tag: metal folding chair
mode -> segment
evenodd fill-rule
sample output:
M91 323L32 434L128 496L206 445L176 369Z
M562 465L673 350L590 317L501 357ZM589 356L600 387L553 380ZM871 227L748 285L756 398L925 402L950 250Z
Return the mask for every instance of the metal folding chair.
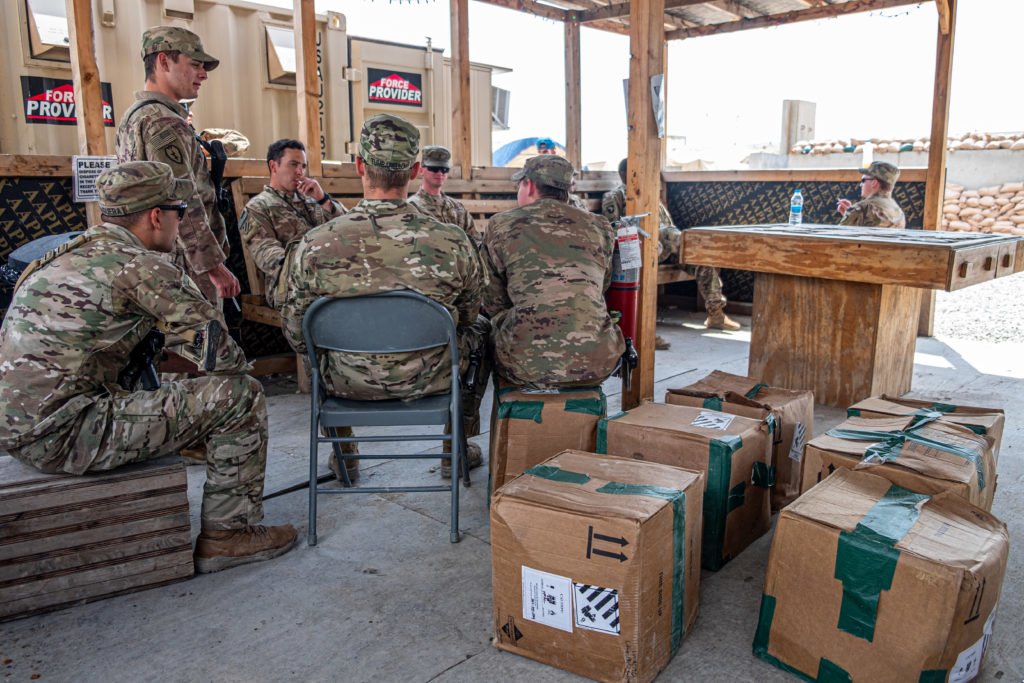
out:
M405 290L351 298L321 297L310 306L303 318L303 333L312 375L311 400L308 544L316 545L317 494L325 493L451 492L451 543L459 542L459 476L453 474L451 485L362 487L351 486L345 466L346 459L437 459L439 454L343 454L339 444L361 442L440 441L449 444L450 455L453 473L461 473L465 485L469 486L469 473L462 422L458 344L455 324L449 312L440 304L417 293ZM423 351L448 346L451 365L451 383L448 392L410 400L363 401L328 396L323 393L319 356L325 352L362 354L373 353L398 353ZM450 434L377 435L338 437L335 430L342 427L424 426L450 424ZM323 443L331 443L346 485L342 487L320 488L317 483L319 446Z

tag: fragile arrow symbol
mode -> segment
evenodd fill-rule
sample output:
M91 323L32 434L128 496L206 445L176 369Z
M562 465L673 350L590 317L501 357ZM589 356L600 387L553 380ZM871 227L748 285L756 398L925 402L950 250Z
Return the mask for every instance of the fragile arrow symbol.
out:
M609 552L598 549L593 549L592 552L594 555L598 555L607 557L617 559L622 562L629 558L622 552L614 553Z
M617 544L624 547L624 546L628 545L628 541L623 537L611 537L600 533L594 532L593 537L596 539Z

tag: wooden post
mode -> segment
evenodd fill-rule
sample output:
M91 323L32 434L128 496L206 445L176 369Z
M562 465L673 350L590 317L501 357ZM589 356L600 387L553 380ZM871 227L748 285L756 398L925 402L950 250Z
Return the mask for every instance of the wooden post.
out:
M84 155L107 155L104 125L100 75L96 59L91 0L66 0L74 92L76 101L77 131L79 152ZM87 225L93 225L101 222L98 204L90 201L86 206Z
M472 157L470 69L468 29L468 0L450 0L451 37L452 41L451 54L452 115L453 119L452 134L452 157L461 170L461 177L467 180L471 178Z
M320 122L320 86L318 72L314 0L294 0L293 18L296 62L296 89L299 130L307 149L308 165L307 174L314 177L322 177L322 162L323 158Z
M925 230L936 230L940 227L944 197L946 176L949 96L951 81L957 0L937 0L938 18L936 62L930 140L923 225ZM918 336L933 336L934 326L935 291L927 290L923 293L918 332Z
M626 180L627 215L648 214L641 222L641 228L651 236L642 241L643 263L640 276L640 288L636 346L639 356L639 368L633 375L631 388L623 391L622 404L623 409L633 408L645 399L654 399L654 344L656 320L658 222L661 181L661 145L653 112L650 82L651 76L663 72L664 42L664 0L632 0L630 4L630 80L628 107L628 172Z
M582 170L581 97L581 84L580 23L575 21L565 21L564 25L565 79L566 155L568 159L576 170Z

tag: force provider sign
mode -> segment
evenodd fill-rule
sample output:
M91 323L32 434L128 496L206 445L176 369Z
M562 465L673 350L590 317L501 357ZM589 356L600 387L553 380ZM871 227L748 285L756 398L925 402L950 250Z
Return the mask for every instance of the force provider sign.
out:
M21 76L25 116L26 122L30 124L73 125L77 124L77 115L73 82L69 80L30 76ZM101 83L101 92L104 126L110 127L114 125L111 87L110 83Z
M383 103L417 107L423 107L422 74L368 68L368 98L370 102Z

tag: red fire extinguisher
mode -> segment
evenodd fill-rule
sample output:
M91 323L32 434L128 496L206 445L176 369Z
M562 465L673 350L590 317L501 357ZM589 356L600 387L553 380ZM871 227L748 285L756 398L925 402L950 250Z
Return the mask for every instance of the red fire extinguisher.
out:
M630 216L624 216L614 224L617 233L613 257L611 284L606 294L606 304L610 314L618 313L619 317L618 323L626 342L626 348L621 361L622 377L627 388L629 387L631 371L637 367L638 359L634 342L637 332L637 317L639 300L640 268L642 262L640 236L646 234L638 228L640 219L649 214L644 214Z

